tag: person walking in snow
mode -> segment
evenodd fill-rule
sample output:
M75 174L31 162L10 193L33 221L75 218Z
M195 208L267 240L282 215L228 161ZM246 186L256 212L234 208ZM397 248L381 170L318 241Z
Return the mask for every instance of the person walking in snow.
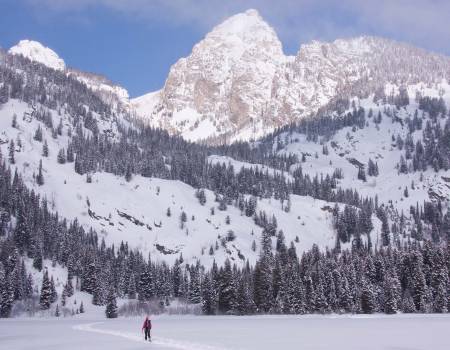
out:
M145 336L145 340L147 340L151 341L151 338L150 331L152 327L151 321L148 315L147 314L145 321L144 319L144 323L142 327L142 331L144 332Z

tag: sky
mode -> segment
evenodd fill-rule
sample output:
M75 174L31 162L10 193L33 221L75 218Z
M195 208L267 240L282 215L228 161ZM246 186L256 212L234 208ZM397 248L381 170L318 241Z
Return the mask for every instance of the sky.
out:
M22 39L36 40L53 49L70 66L85 71L103 74L114 82L126 88L132 97L160 89L163 85L171 66L180 58L189 55L193 45L202 39L214 26L230 16L250 8L256 8L265 20L274 28L281 40L286 54L296 54L301 44L314 40L333 40L337 38L361 35L375 35L402 41L450 56L450 0L202 0L0 0L0 46L7 49Z

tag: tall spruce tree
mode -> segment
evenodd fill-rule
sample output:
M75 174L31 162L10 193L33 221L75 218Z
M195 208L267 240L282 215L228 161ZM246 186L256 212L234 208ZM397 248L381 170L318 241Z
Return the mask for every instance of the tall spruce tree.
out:
M107 300L107 302L105 312L107 318L116 318L118 317L118 313L117 302L114 289L112 288L111 288L108 295Z
M48 276L48 271L44 270L42 283L40 295L39 304L42 310L47 310L50 308L52 297L52 287L51 282Z

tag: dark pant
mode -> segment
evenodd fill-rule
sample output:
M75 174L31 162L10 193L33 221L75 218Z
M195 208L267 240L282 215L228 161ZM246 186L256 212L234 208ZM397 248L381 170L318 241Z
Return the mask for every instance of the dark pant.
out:
M151 338L150 333L150 328L145 328L144 331L145 336L145 340L147 340L147 337L150 342Z

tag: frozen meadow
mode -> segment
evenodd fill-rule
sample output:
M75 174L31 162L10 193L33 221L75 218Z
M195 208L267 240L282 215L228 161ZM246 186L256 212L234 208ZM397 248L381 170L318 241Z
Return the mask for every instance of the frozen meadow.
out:
M140 331L144 318L123 318L108 320L100 318L20 319L0 320L0 348L12 350L21 349L87 349L156 349L204 350L247 349L251 350L276 349L338 349L378 350L382 349L441 350L450 350L450 338L447 333L450 328L450 315L403 315L387 316L379 315L359 316L266 316L244 317L222 316L158 316L153 318L152 343L146 343Z

